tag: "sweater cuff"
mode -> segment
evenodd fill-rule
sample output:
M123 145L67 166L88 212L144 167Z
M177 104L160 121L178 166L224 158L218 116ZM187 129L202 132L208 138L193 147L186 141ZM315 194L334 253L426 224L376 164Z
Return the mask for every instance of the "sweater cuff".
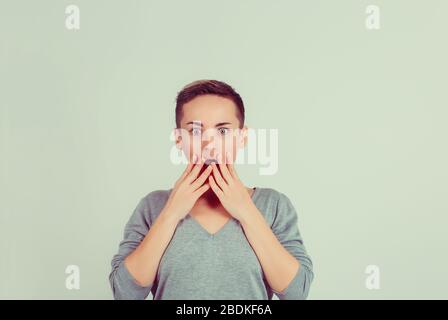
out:
M298 271L290 283L287 288L285 288L282 292L278 292L273 290L280 300L305 300L308 294L309 282L308 275L308 271L304 265L300 264Z
M120 264L118 268L116 276L120 279L119 283L126 287L127 288L125 288L127 292L131 292L136 296L140 296L140 294L146 294L151 290L152 286L152 284L151 284L147 286L141 286L132 275L127 268L123 260Z

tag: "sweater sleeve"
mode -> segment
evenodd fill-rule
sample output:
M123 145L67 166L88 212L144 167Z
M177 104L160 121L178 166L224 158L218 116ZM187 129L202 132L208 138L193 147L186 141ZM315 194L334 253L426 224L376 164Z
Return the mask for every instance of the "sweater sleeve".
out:
M136 282L135 278L131 274L124 264L124 260L130 253L134 251L146 235L150 227L149 214L145 199L146 198L141 199L127 223L124 229L124 234L123 239L119 245L118 253L113 256L111 264L112 270L109 276L109 280L111 287L114 299L135 300L144 300L150 292L153 284L146 286L142 286Z
M306 250L305 246L298 227L298 218L297 213L292 203L288 197L282 193L278 193L280 194L277 205L277 209L272 228L273 231L279 241L289 253L295 257L299 262L300 266L295 276L286 288L281 292L273 291L280 300L303 300L307 298L311 283L314 277L312 261Z

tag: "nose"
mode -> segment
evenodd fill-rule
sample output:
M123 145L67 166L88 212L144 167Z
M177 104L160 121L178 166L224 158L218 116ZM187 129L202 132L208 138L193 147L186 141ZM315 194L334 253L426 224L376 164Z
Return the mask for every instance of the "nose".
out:
M212 142L208 142L206 146L202 148L202 158L205 162L206 159L212 159L216 158L216 149L213 143Z
M218 157L218 153L222 146L222 142L219 137L215 130L205 130L202 134L201 144L202 148L201 152L203 161L207 160L208 159L213 159L218 160L217 157Z

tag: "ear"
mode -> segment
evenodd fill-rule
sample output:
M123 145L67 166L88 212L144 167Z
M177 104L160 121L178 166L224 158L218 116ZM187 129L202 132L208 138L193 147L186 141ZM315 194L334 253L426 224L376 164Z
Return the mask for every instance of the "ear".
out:
M182 150L182 133L180 128L174 128L173 131L175 140L175 144L178 149Z

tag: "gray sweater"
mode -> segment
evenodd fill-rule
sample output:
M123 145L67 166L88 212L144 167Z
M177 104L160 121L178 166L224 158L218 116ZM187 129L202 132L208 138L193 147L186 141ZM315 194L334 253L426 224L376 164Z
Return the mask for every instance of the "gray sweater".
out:
M283 292L277 292L270 288L258 259L246 237L238 219L232 218L215 234L210 234L189 214L179 222L169 243L160 261L156 277L151 285L143 287L136 282L124 264L124 260L140 243L163 208L172 189L152 191L141 199L124 229L124 238L120 243L118 252L111 261L112 269L109 278L114 299L145 299L151 291L153 299L190 300L271 300L274 293L281 300L306 299L312 281L314 277L312 261L305 248L304 243L298 228L298 216L292 203L286 195L273 189L256 187L252 195L252 200L269 224L280 243L300 262L301 266L293 279Z

